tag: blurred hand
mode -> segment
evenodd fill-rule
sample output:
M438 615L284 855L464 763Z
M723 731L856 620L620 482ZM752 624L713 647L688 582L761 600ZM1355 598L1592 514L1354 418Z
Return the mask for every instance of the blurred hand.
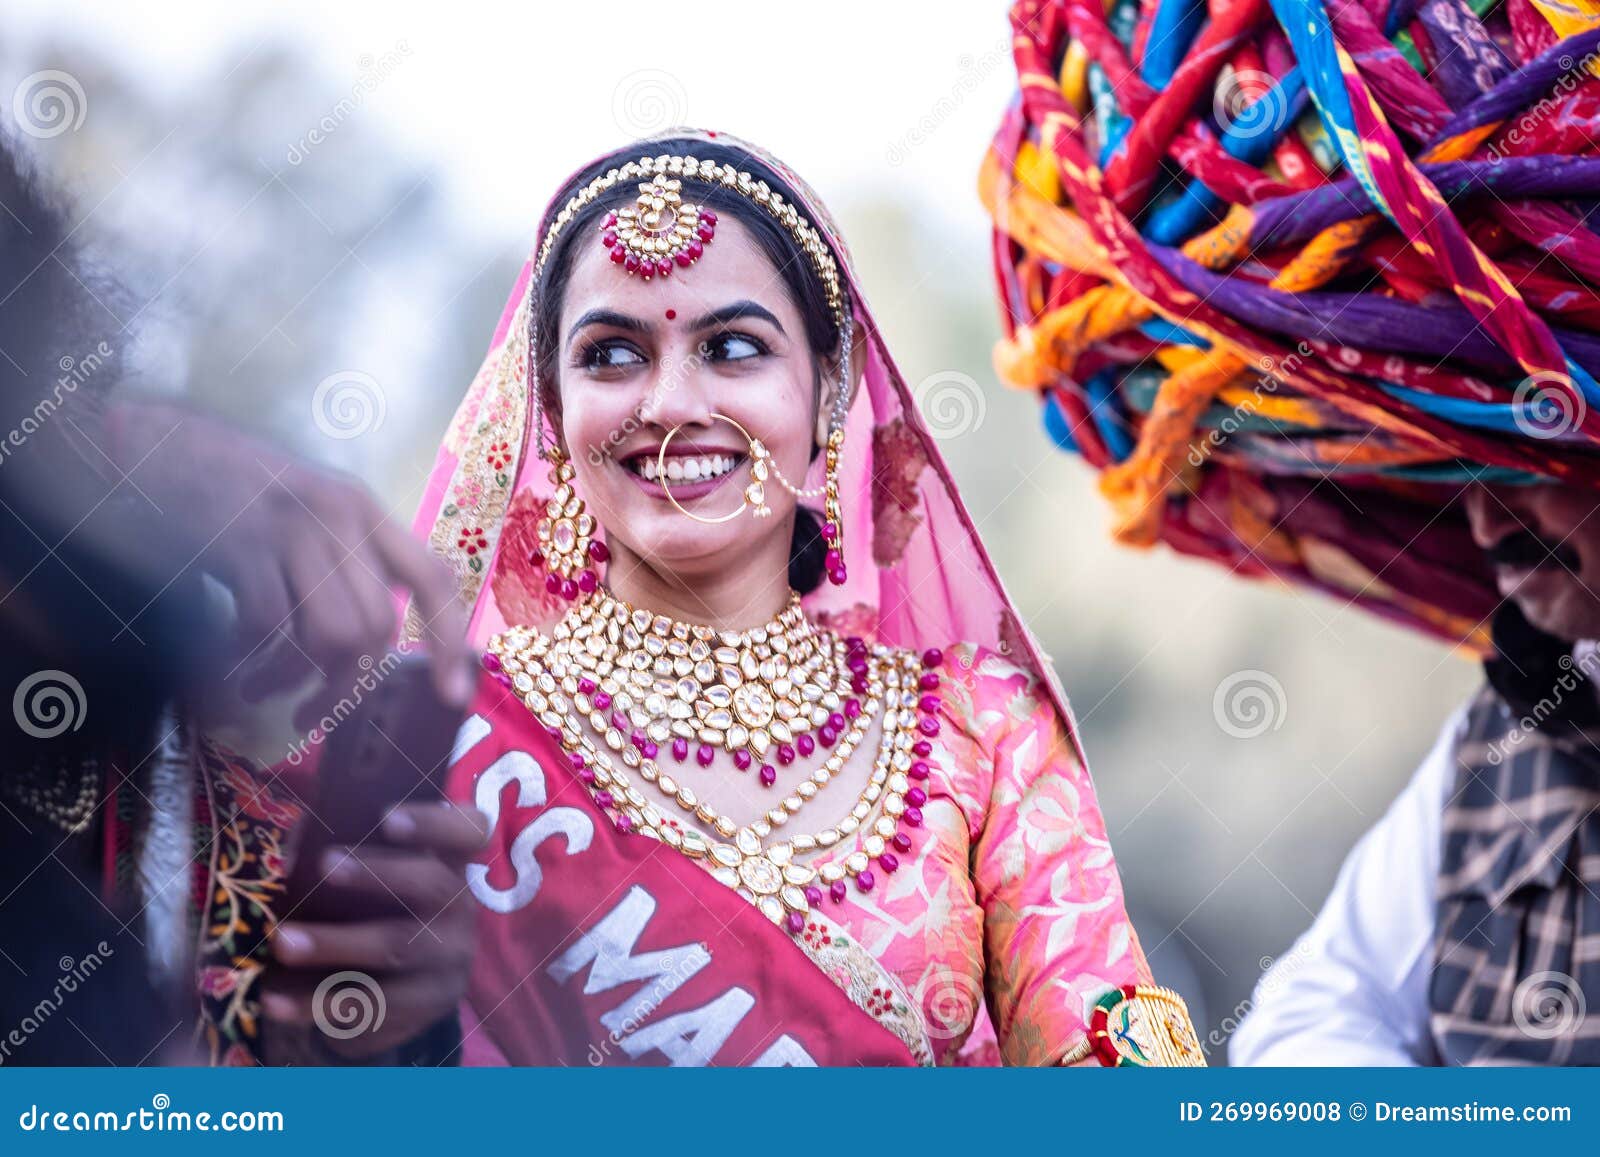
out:
M474 904L465 882L465 865L488 842L489 821L478 809L447 803L401 804L387 818L382 832L391 846L328 850L324 855L325 880L318 885L319 899L347 900L353 917L347 922L284 920L271 935L274 961L267 969L262 989L269 1062L273 1060L271 1023L311 1033L324 1049L350 1059L371 1058L416 1037L453 1011L466 991L474 950ZM341 971L361 972L373 983L354 981L344 986L354 998L357 986L367 989L365 1010L353 999L342 1016L337 1003L342 985L331 985L318 1001L315 990L325 979ZM364 1030L344 1038L329 1033L349 1031L354 1009ZM380 995L384 1016L376 1025L375 1007Z
M177 565L198 565L229 586L238 608L234 645L225 669L234 668L241 698L252 702L299 686L315 673L317 689L297 708L295 726L307 731L349 693L360 677L362 657L376 657L393 644L399 626L390 588L400 588L413 595L424 629L422 640L432 659L435 686L446 703L464 707L471 697L475 674L467 646L465 616L456 598L457 582L448 568L388 515L357 480L300 460L268 442L213 418L161 401L122 400L112 408L113 457L130 478L195 545L195 557Z

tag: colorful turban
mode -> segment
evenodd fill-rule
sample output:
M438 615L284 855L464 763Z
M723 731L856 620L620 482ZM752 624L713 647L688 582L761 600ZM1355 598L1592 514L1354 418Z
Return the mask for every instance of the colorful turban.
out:
M1600 5L1584 0L1024 0L1011 11L1020 88L986 159L979 186L991 216L1006 335L995 352L1002 379L1041 394L1049 436L1097 468L1119 540L1214 558L1247 575L1308 583L1476 650L1486 649L1495 585L1467 530L1458 499L1470 483L1600 485Z

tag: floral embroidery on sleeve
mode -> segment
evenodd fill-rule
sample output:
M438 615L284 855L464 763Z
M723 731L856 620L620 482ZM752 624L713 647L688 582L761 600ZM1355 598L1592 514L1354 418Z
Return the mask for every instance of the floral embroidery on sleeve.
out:
M201 823L202 855L209 854L209 864L203 864L202 928L196 965L201 1014L199 1030L212 1065L250 1065L258 1063L260 1002L257 987L268 956L267 936L276 918L288 872L283 842L300 815L299 808L276 798L248 764L202 736L198 741L203 788Z
M1083 1038L1090 1006L1109 987L1149 979L1124 906L1121 883L1089 776L1051 702L1034 676L987 649L964 644L951 648L944 709L992 758L987 800L970 855L977 899L983 910L987 990L1004 1060L1010 1064L1050 1064ZM969 778L968 790L977 794L985 785Z

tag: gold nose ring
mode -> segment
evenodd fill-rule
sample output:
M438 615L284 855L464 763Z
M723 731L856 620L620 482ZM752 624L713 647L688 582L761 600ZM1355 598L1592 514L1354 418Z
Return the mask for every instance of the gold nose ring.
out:
M718 524L732 520L752 506L756 517L770 516L772 512L764 501L764 482L769 472L769 453L761 442L737 421L721 413L711 413L709 417L728 423L738 430L747 441L752 461L752 481L745 488L740 506L729 513L718 517L701 516L686 509L672 493L667 476L665 461L668 445L682 427L682 422L669 430L658 450L658 479L670 502L687 517L706 524Z

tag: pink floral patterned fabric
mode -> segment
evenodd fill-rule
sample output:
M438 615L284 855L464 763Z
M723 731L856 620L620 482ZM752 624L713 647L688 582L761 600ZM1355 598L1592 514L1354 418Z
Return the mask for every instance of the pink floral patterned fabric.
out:
M853 889L848 903L824 906L829 923L840 926L898 983L920 1014L935 1063L1051 1065L1084 1038L1090 1006L1111 986L1151 982L1146 962L1125 911L1122 888L1091 782L1039 680L990 649L960 643L945 652L941 733L935 738L924 825L910 854L867 895ZM829 924L818 923L807 929L808 948L820 949Z

